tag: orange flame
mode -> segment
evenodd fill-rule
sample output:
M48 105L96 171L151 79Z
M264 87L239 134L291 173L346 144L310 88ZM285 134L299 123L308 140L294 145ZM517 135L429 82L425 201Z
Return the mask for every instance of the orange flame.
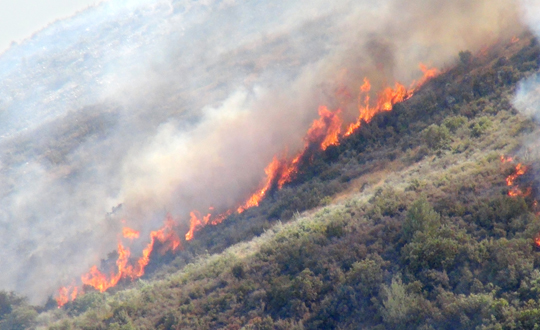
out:
M423 77L420 79L418 83L413 84L412 90L413 89L414 90L426 83L429 80L434 78L440 74L440 71L436 68L428 68L425 64L421 63L419 64L420 69L423 73ZM416 85L416 87L413 86Z
M507 162L513 162L513 158L511 157L506 157L503 155L500 156L501 163L503 163L503 164Z
M530 187L529 187L524 191L522 191L519 187L515 186L511 188L508 193L509 196L514 197L520 196L525 197L529 196L532 192L532 188Z
M429 69L421 63L420 68L424 73L423 78L416 82L409 89L397 82L394 87L387 87L377 94L376 102L372 106L370 98L371 84L368 78L364 78L364 82L360 89L358 100L359 115L356 122L349 125L347 130L342 134L342 127L341 110L331 111L326 106L320 106L318 110L319 119L314 120L304 139L304 149L289 161L283 158L274 157L272 161L265 169L266 178L257 191L253 194L241 205L236 208L236 213L241 213L250 208L256 207L273 187L280 189L286 184L290 182L298 171L301 161L314 146L323 151L329 147L339 145L341 139L352 134L360 127L362 122L369 122L377 113L392 110L394 105L411 97L417 88L440 73L437 69ZM117 284L121 279L128 278L135 279L144 275L144 269L148 265L156 240L160 241L162 245L160 252L175 251L180 247L180 239L173 229L174 221L168 217L163 228L150 234L150 241L135 264L130 264L130 250L118 242L118 258L116 262L117 269L109 275L103 273L94 265L87 274L81 276L82 283L103 292ZM194 233L208 224L217 225L233 213L232 209L213 217L210 213L203 217L198 211L191 211L190 216L190 230L184 235L187 241L193 239ZM77 296L77 287L64 287L59 290L57 300L59 308ZM132 239L139 238L139 232L126 227L121 231L124 238ZM209 211L214 211L212 206Z
M512 44L514 44L520 41L520 38L519 38L515 36L513 36L510 42Z
M520 196L525 197L529 196L532 192L532 188L530 186L524 190L514 183L519 177L523 175L527 172L529 168L525 166L520 163L518 163L515 168L514 172L506 178L506 183L508 187L511 187L508 193L509 196L514 197ZM504 162L511 162L513 159L510 157L506 158L503 156L501 156L501 160L504 164Z
M513 186L516 179L521 176L525 174L528 169L528 168L520 163L516 166L515 171L516 172L512 174L507 177L506 180L507 186Z
M242 213L248 209L259 205L260 201L264 198L269 190L275 185L280 189L285 184L289 182L296 171L301 158L314 143L318 145L321 150L325 151L328 147L339 144L342 121L340 117L341 110L331 111L326 106L320 106L318 111L319 115L319 119L314 120L306 135L304 150L299 154L288 164L286 160L281 160L274 156L272 161L265 169L266 178L260 189L250 196L246 202L237 208L237 213Z
M77 296L78 292L78 288L74 285L70 285L70 286L60 288L58 291L58 295L55 300L56 300L58 307L59 308L60 308L70 301L73 301Z
M258 206L260 202L264 197L269 189L270 189L273 182L278 172L281 167L281 162L275 156L272 161L265 169L266 179L263 184L261 188L248 199L244 204L237 208L237 212L240 213L244 212L247 209L253 207Z
M314 121L308 131L306 137L306 144L308 145L314 142L320 142L320 146L321 150L326 150L330 146L339 144L339 141L342 122L339 116L341 111L339 109L334 112L329 111L327 107L323 106L320 106L318 111L320 118Z
M364 83L360 88L360 93L358 99L358 108L360 113L356 122L350 124L344 136L349 136L355 132L360 127L363 122L369 123L376 114L385 111L391 111L396 103L402 102L410 98L413 94L416 88L440 73L437 69L428 69L424 64L419 65L424 73L424 75L419 83L413 83L413 87L408 89L403 85L397 82L393 88L387 87L377 94L377 100L375 106L371 105L369 92L371 91L371 85L369 79L364 77Z
M304 139L304 149L290 161L275 156L271 162L265 169L266 177L258 190L254 193L242 204L236 208L236 213L241 213L250 208L258 206L267 194L274 186L280 189L286 184L290 182L298 170L300 163L312 146L316 146L323 151L332 146L339 145L341 139L350 135L358 129L362 122L369 122L379 112L392 110L394 105L411 97L417 88L440 73L436 68L431 69L420 63L420 68L424 76L417 82L413 82L412 87L409 89L397 82L393 88L387 87L377 94L377 100L375 105L371 105L370 98L371 84L368 78L365 78L358 97L358 108L360 113L356 122L349 125L344 134L341 130L343 123L341 117L341 110L331 111L326 106L320 106L318 110L319 118L314 120ZM191 240L195 231L203 227L209 222L214 225L220 223L234 211L230 210L209 221L206 217L201 220L200 216L194 216L192 211L190 229L186 235L186 240ZM349 95L347 90L343 88L337 91L339 95Z
M188 232L185 236L186 240L188 241L192 239L195 231L200 228L204 227L209 222L211 215L212 214L207 214L207 215L201 218L201 214L197 211L193 211L191 212L190 213L190 228Z
M168 215L164 225L159 231L152 231L150 234L151 241L143 251L143 256L137 261L138 267L135 273L135 276L130 276L135 279L144 275L144 268L148 265L153 248L156 240L160 241L162 245L160 250L160 254L164 254L169 251L176 252L181 246L181 242L179 237L174 230L175 224L174 220Z
M152 254L156 240L160 241L162 245L159 252L163 254L168 251L176 251L180 246L180 239L174 230L175 223L170 216L168 216L163 227L156 231L150 232L150 242L143 251L141 256L134 265L130 263L130 257L131 253L129 248L124 247L120 240L117 246L118 257L116 263L116 271L113 271L108 275L100 271L96 265L92 266L89 272L81 276L81 280L84 285L88 285L101 292L103 292L112 287L116 286L119 281L126 278L135 279L144 275L144 270L150 260L150 255ZM59 308L71 300L72 301L77 297L79 290L77 286L61 287L56 300ZM123 236L127 238L138 237L138 232L128 228L123 228Z
M130 228L126 227L124 227L122 231L122 234L124 238L132 239L136 239L139 238L140 232Z

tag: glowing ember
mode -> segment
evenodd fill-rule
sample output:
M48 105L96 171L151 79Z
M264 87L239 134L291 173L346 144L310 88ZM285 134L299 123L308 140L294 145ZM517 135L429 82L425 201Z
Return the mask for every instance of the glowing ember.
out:
M513 162L513 158L511 157L506 157L503 155L500 156L501 163Z
M510 189L508 193L509 196L514 197L520 196L525 197L529 196L532 192L532 188L530 187L529 187L524 191L522 191L519 187L515 186Z
M224 213L219 215L214 219L209 222L213 225L217 225L219 224L229 216L233 213L233 210L229 210Z
M519 38L515 36L513 36L510 42L512 44L514 44L520 41L520 38Z

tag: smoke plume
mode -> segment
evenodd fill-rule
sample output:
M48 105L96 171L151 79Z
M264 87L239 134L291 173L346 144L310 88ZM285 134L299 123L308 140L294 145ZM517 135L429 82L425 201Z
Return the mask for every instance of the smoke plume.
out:
M141 237L160 227L167 213L186 228L190 210L229 210L254 192L264 175L264 168L276 153L293 152L302 147L302 138L322 103L332 108L339 106L353 118L357 111L354 101L342 102L335 92L346 87L355 96L365 75L378 87L398 80L407 84L422 75L418 68L420 62L439 68L452 65L459 50L476 51L502 36L510 36L520 29L518 5L512 0L460 0L368 1L278 0L269 2L232 0L184 0L126 1L112 0L55 23L0 56L0 220L0 289L15 290L40 303L58 287L72 282L116 248L117 236L124 224L141 231Z
M519 84L514 101L514 106L522 113L537 120L540 120L540 75L537 74L527 79L526 79ZM532 0L522 0L522 15L523 19L531 31L535 34L537 38L540 38L540 3Z

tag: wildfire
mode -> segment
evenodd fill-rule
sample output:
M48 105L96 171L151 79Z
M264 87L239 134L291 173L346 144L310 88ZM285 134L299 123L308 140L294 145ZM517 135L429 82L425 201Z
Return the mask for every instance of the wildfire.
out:
M110 274L106 274L99 270L97 266L92 266L89 272L81 276L81 282L85 285L90 286L99 291L103 292L112 287L116 286L119 281L126 278L135 279L144 275L144 269L148 265L156 240L161 243L160 253L163 254L169 251L175 251L181 247L180 239L174 230L175 222L168 216L163 227L156 231L150 232L150 242L144 249L140 258L134 263L130 263L130 249L126 247L119 241L117 247L118 257L116 263L116 271L111 271ZM60 288L56 300L59 308L65 305L68 301L72 301L77 297L79 290L77 286L69 286ZM122 233L125 238L133 239L139 237L139 232L124 226Z
M342 129L344 124L341 118L341 110L330 111L326 106L320 106L318 110L319 118L314 120L304 139L304 149L289 161L285 158L275 157L265 169L266 177L259 189L250 196L244 203L237 207L236 212L241 213L248 209L258 205L271 189L275 188L280 189L286 184L290 182L298 171L300 163L313 148L324 151L329 147L339 145L341 139L351 135L361 126L362 122L369 123L376 114L385 111L391 111L394 105L411 97L417 88L440 73L436 68L431 69L420 63L420 68L424 76L417 82L413 82L411 89L397 82L394 87L387 87L377 94L376 102L373 106L370 99L370 94L372 87L370 80L366 77L359 91L358 102L359 115L356 122L350 124L344 133ZM191 240L195 231L208 223L215 224L219 223L233 212L230 210L218 216L215 220L210 220L211 214L201 220L201 216L194 216L192 211L190 230L186 235L186 240ZM340 89L337 93L350 95L346 90Z
M420 64L420 68L423 73L423 77L417 82L413 82L412 86L408 89L403 85L398 82L396 82L394 87L387 87L377 94L377 97L375 105L371 105L370 94L372 86L368 78L364 78L364 83L360 88L360 92L358 98L358 103L359 115L356 122L350 124L344 136L349 136L355 132L360 127L363 122L369 123L376 114L385 111L391 111L396 103L402 102L410 98L418 88L424 84L429 80L440 74L439 70L435 68L430 69L423 64Z
M196 230L201 227L205 226L209 222L211 215L212 214L207 214L206 216L202 217L198 211L192 211L190 214L190 228L188 232L185 236L186 240L188 241L192 239L195 231Z
M277 176L282 166L281 161L276 157L274 157L273 160L265 169L266 178L261 188L255 193L242 205L237 208L237 213L241 213L249 208L253 207L258 206L260 202L264 197L269 189L270 189L272 184Z
M320 106L318 111L320 118L314 121L307 133L306 138L306 147L315 142L320 141L320 150L326 150L330 146L339 144L340 133L342 124L342 121L339 116L341 112L340 108L334 112L329 111L327 107L323 106Z
M77 297L78 291L78 287L74 285L70 285L70 286L60 288L58 291L58 295L56 299L58 307L59 308L63 306L70 301L72 301Z
M506 180L507 186L513 186L516 179L521 176L525 174L528 169L528 168L520 163L515 167L515 172L507 177Z
M333 111L322 105L318 109L319 118L314 120L304 138L304 149L290 160L285 157L275 157L265 169L266 177L258 189L242 205L214 216L210 213L204 216L196 210L190 212L190 227L185 236L186 241L192 240L196 231L209 224L216 225L235 212L242 213L248 209L257 206L272 189L280 189L286 184L290 182L298 172L300 164L311 156L313 152L319 150L323 151L330 147L339 145L341 140L353 134L364 122L369 123L376 114L392 110L395 104L409 99L418 88L430 79L439 74L438 69L429 69L421 63L420 68L423 73L423 77L408 88L398 82L392 87L383 88L377 95L374 103L371 99L372 86L370 80L366 77L359 91L357 105L359 113L356 121L347 125L342 121L340 108ZM161 248L159 252L176 251L181 245L180 239L173 228L175 224L171 218L167 217L165 224L161 229L150 233L150 242L144 249L141 256L136 262L132 262L130 249L124 246L119 239L117 247L118 257L116 261L116 268L108 274L102 272L97 266L93 266L88 273L81 276L81 280L84 285L90 286L101 292L113 287L123 279L135 279L144 275L144 269L148 265L156 240L160 242ZM59 307L76 298L78 293L83 292L76 285L60 288L56 300ZM123 238L133 240L140 238L140 232L125 226L122 231ZM339 92L346 93L347 99L351 98L346 89ZM209 211L213 213L214 208L210 207Z
M516 180L527 172L529 168L519 162L515 167L513 173L506 177L505 181L508 187L510 187L509 192L508 190L508 195L512 197L522 196L524 197L528 196L532 193L532 189L533 188L529 187L524 190L514 183ZM511 162L515 160L511 157L505 157L504 155L500 157L502 164Z

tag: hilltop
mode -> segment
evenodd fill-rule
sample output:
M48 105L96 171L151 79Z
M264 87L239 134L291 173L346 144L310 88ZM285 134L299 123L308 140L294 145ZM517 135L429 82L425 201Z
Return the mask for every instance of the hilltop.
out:
M126 283L106 293L89 292L58 310L54 305L31 307L14 294L0 293L0 329L38 328L61 329L369 329L469 329L482 326L486 329L532 329L540 320L540 256L535 241L540 232L540 220L535 202L534 153L522 149L523 140L539 131L536 124L516 112L512 103L518 81L539 71L540 65L540 47L536 39L525 33L519 40L503 41L477 54L461 51L458 63L427 83L409 99L395 105L392 111L379 114L339 144L318 152L300 167L297 177L282 189L273 191L255 208L231 216L220 224L202 228L177 256L168 255L153 260L149 266L150 275L134 283ZM526 175L518 176L509 187L506 178L515 173L519 161L529 167Z

